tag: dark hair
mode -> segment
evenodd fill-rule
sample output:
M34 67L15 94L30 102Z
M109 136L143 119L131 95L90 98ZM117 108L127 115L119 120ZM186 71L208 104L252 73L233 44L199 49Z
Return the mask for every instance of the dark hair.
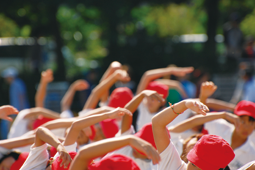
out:
M0 160L0 162L1 164L3 160L9 157L13 157L16 161L19 157L19 155L22 153L16 152L12 152L8 154L3 156Z
M230 170L230 168L228 166L224 168L220 168L219 170Z
M250 116L249 117L249 122L255 122L255 118L254 118ZM239 116L242 117L246 115L241 115L243 116ZM247 116L248 116L248 115L247 114Z

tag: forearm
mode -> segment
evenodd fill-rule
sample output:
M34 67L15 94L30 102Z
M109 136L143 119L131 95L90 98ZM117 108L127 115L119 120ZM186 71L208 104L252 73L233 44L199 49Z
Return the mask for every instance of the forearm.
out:
M73 161L70 167L70 170L82 170L87 169L90 162L90 161L106 154L117 149L121 148L130 144L131 140L132 137L128 135L128 136L119 137L117 138L113 138L102 140L98 142L93 143L83 147L78 153L74 160Z
M29 145L33 144L34 140L34 134L33 136L27 137L18 137L9 139L1 140L0 142L0 146L7 149L12 149L25 146L28 145Z
M64 143L64 146L67 146L73 144L76 140L81 130L85 128L93 125L104 120L109 118L108 113L104 113L102 114L94 115L76 120L72 125Z
M166 79L158 79L157 81L162 83L168 86L170 90L171 89L175 89L176 90L181 94L182 98L187 98L187 95L183 88L181 83L179 81Z
M139 105L142 101L144 97L144 94L142 93L140 93L134 97L130 102L126 104L125 109L129 110L132 113L134 113L136 109L137 109ZM121 129L121 133L124 133L125 132L131 127L132 123L133 117L127 114L125 114L122 119Z
M221 110L225 110L234 111L234 110L236 106L235 104L229 103L224 101L213 99L207 99L206 101L206 105L210 108L214 110L221 111Z
M138 86L137 90L137 94L146 89L146 88L150 82L154 80L164 76L167 75L171 74L171 68L159 68L161 69L157 69L146 71L142 77Z
M43 127L39 127L36 132L35 141L34 147L38 147L44 144L45 143L47 143L56 148L57 148L60 143L61 145L61 143L54 134L47 129Z
M195 116L184 121L180 123L173 127L170 127L169 130L170 132L177 133L181 133L192 128L196 126L201 125L207 122L213 121L214 120L223 118L224 119L226 117L225 112L218 112L216 113L208 113L206 116L200 115Z
M97 104L100 99L104 94L105 92L109 91L109 90L114 83L118 80L115 76L115 74L113 74L106 79L107 80L102 81L99 85L94 88L87 101L85 104L84 108L82 109L88 109L92 108L92 109L96 107Z
M39 107L31 109L31 111L33 114L37 116L42 115L42 116L47 118L58 119L60 118L60 114L58 113L45 108L40 108Z
M61 101L61 110L62 112L66 110L70 109L71 105L73 101L73 97L74 97L76 91L75 90L73 86L71 85L68 90L65 94L62 100Z
M44 127L50 130L54 129L63 128L69 128L76 119L77 121L77 118L71 118L67 119L57 119L46 123L41 126Z
M87 113L79 118L82 118L90 116L99 114L114 110L115 109L107 106L104 106L102 107L91 110L87 112L85 112Z
M48 83L46 82L40 81L35 97L35 106L38 107L44 107L44 101L46 94L47 87Z

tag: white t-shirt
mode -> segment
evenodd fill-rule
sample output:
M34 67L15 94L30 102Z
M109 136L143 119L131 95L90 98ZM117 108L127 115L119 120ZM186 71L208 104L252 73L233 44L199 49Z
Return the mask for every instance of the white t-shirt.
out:
M146 99L146 97L140 104L138 108L138 112L137 125L137 130L140 130L145 124L150 123L152 118L156 113L150 113L147 107L144 103Z
M158 165L158 166L157 170L186 170L187 168L187 167L186 163L182 161L175 147L172 142L170 142L167 148L160 154L161 160Z
M142 170L156 170L156 168L157 166L152 164L152 161L148 159L149 160L147 160L136 158L133 156L133 148L131 146L127 146L122 148L109 153L103 158L102 159L106 158L108 156L115 154L119 154L124 155L130 158L135 161L140 168ZM120 131L117 133L115 137L117 137L127 135L134 134L134 129L132 125L131 128L124 133L120 134Z
M49 155L47 149L47 144L45 143L44 145L37 147L33 147L33 144L31 147L30 152L28 157L21 168L19 169L22 170L42 170L46 169L47 163L49 159Z
M237 170L246 170L252 166L253 165L255 165L255 161L254 161L247 163L247 164Z
M235 158L230 162L229 166L231 170L233 169L234 170L240 168L249 162L255 160L255 147L250 138L248 138L248 139L243 145L239 147L234 150L235 156ZM232 135L235 129L235 126L227 122L227 121L223 119L220 119L205 123L205 129L208 130L209 134L217 135L223 138L224 139L231 145L232 141Z

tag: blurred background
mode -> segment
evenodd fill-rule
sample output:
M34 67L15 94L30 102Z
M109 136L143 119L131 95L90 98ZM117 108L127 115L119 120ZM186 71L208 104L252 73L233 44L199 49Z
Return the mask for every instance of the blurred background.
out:
M193 66L196 70L188 77L198 88L203 80L212 80L219 86L214 98L230 101L240 73L240 62L247 62L253 67L254 58L255 14L255 1L251 0L148 0L141 1L137 0L92 0L42 0L25 0L21 1L15 0L1 2L0 9L0 72L9 67L16 67L18 77L24 81L27 91L29 107L33 107L36 89L40 79L41 71L51 68L54 72L54 81L48 88L46 107L59 111L59 102L70 84L78 78L86 79L91 84L91 89L83 92L76 94L73 110L80 110L85 102L87 97L102 75L112 61L118 61L128 67L135 88L144 72L148 70L167 66L173 64L180 67ZM2 74L0 81L0 105L10 104L9 90L10 86Z

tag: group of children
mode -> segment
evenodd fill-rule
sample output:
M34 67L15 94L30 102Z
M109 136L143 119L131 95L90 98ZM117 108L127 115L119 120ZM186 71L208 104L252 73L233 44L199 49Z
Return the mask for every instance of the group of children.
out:
M0 118L12 121L9 114L18 114L9 131L8 139L0 141L0 170L109 170L229 170L255 170L255 103L247 101L241 101L236 105L213 99L208 99L217 89L213 82L204 82L201 86L199 99L185 99L166 108L166 99L170 88L182 89L182 87L171 86L171 81L159 79L166 75L184 76L192 72L193 67L170 67L151 70L145 72L140 81L135 97L129 88L125 87L116 88L109 96L110 88L118 81L127 82L131 79L119 62L113 62L106 71L99 83L93 90L85 104L83 110L79 112L77 117L74 117L70 109L75 92L87 89L90 85L84 80L77 80L70 86L61 102L61 114L44 108L44 101L46 94L47 84L53 81L53 74L51 70L42 71L41 78L35 98L36 107L18 112L13 106L0 106ZM137 132L133 126L133 113L138 110ZM215 111L209 113L209 109Z

